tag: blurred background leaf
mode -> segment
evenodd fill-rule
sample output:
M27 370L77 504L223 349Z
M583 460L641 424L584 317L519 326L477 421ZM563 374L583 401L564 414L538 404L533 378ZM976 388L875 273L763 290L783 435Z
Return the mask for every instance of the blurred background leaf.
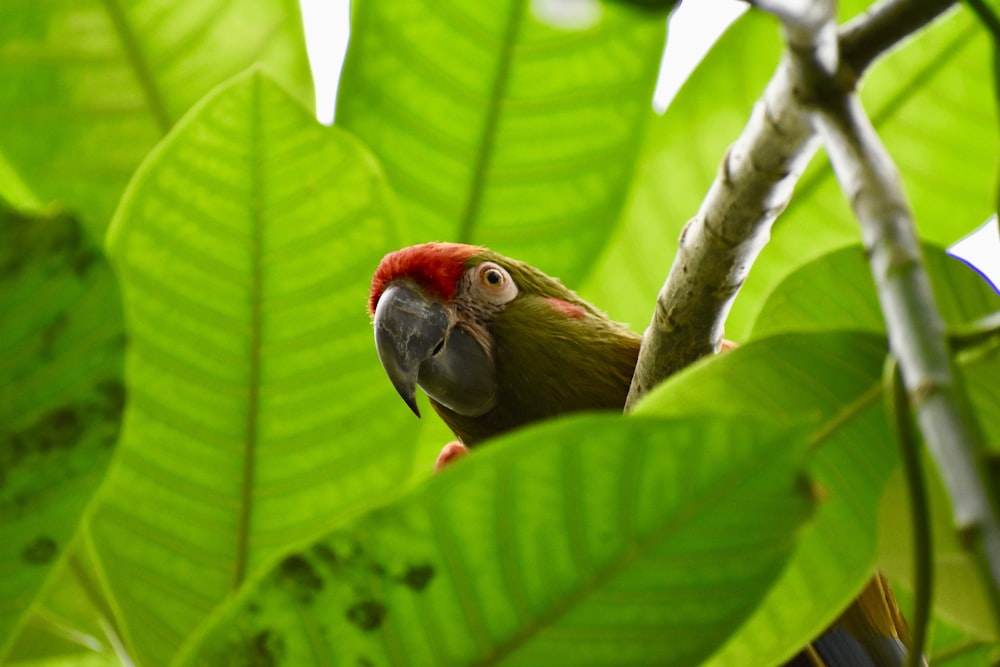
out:
M118 285L109 265L77 219L61 212L42 216L17 212L0 202L0 339L0 663L41 586L67 546L87 502L105 473L118 432L125 395L122 379L125 336Z
M129 648L143 664L165 664L192 630L250 575L292 545L317 536L350 515L388 499L409 473L415 433L408 415L388 411L399 401L378 365L365 308L370 268L400 235L388 192L371 155L343 130L321 127L301 105L258 70L242 75L198 104L139 169L109 230L109 248L122 282L131 344L126 367L129 400L117 456L90 516L89 529L100 570Z
M55 202L77 215L97 239L101 238L132 171L188 108L213 87L255 62L266 63L299 100L312 104L312 88L297 0L203 0L196 2L62 0L40 3L29 0L4 0L0 34L0 107L4 112L0 130L0 157L19 178L18 201ZM10 179L0 178L0 196L9 196Z
M469 664L696 664L739 624L778 573L812 504L803 476L804 440L786 427L717 418L663 420L606 415L573 417L515 433L476 453L388 508L376 511L286 559L229 611L183 664L215 665L224 660L285 663L462 665Z
M540 13L541 2L458 0L431 6L424 0L359 0L352 5L352 34L339 91L335 122L357 134L378 155L413 227L407 243L443 240L482 244L540 267L574 286L588 273L618 217L648 119L665 35L664 17L613 4L587 3L594 12L570 24Z

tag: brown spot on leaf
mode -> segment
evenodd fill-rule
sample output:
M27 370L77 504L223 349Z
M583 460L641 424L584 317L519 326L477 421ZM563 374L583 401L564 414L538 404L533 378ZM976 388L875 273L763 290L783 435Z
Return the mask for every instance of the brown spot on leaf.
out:
M34 423L20 431L13 432L4 437L0 437L0 471L8 470L21 463L23 459L34 453L44 455L54 451L65 450L74 447L84 435L86 426L78 411L79 406L58 406L46 413ZM4 476L0 472L0 484Z
M287 589L301 602L307 603L311 602L316 593L322 590L324 584L323 579L319 577L309 561L301 555L296 554L288 557L282 562L279 569L281 584Z
M79 278L83 278L100 259L99 255L93 248L80 248L72 257L72 267L74 272Z
M249 647L248 663L254 667L274 667L279 664L284 655L284 642L269 629L265 629L255 635L251 639Z
M22 550L22 559L26 562L35 565L41 565L49 563L55 558L58 553L58 546L54 540L47 536L38 536Z
M325 543L320 542L313 545L312 550L319 560L323 562L330 570L335 572L338 568L341 560L335 551Z
M413 591L418 592L423 591L434 577L435 571L433 567L428 564L411 566L402 574L399 580Z
M17 250L0 257L0 275L7 277L38 266L40 260L56 260L64 267L68 267L79 277L83 277L100 258L100 253L94 246L79 220L64 212L55 215L41 216L14 211L4 207L0 212L0 219L3 223L3 244Z
M51 360L56 342L60 335L66 330L68 319L66 312L60 312L46 325L40 336L40 341L39 356L44 360Z
M348 608L346 614L347 620L365 632L369 632L379 628L387 612L384 605L377 600L367 599L357 603Z

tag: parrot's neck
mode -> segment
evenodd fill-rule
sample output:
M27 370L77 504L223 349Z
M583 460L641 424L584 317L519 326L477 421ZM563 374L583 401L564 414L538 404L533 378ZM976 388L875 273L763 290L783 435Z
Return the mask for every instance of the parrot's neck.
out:
M638 355L641 337L601 315L560 312L543 298L519 301L490 324L497 385L497 402L492 411L477 417L464 417L431 400L434 408L464 444L472 447L485 439L533 422L572 412L588 410L623 410Z

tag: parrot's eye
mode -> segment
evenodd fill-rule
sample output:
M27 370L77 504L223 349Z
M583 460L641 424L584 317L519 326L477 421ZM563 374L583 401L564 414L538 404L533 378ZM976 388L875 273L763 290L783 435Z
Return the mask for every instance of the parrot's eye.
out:
M508 272L502 267L492 262L484 262L477 267L477 274L480 290L486 298L496 303L502 304L510 301L517 295L518 289Z

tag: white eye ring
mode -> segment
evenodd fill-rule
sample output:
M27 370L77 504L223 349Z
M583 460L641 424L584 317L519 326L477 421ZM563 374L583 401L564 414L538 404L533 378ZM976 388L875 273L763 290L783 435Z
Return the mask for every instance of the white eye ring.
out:
M485 298L495 303L502 304L507 303L517 296L519 290L507 270L495 263L487 261L480 264L476 269L476 283L479 290Z

